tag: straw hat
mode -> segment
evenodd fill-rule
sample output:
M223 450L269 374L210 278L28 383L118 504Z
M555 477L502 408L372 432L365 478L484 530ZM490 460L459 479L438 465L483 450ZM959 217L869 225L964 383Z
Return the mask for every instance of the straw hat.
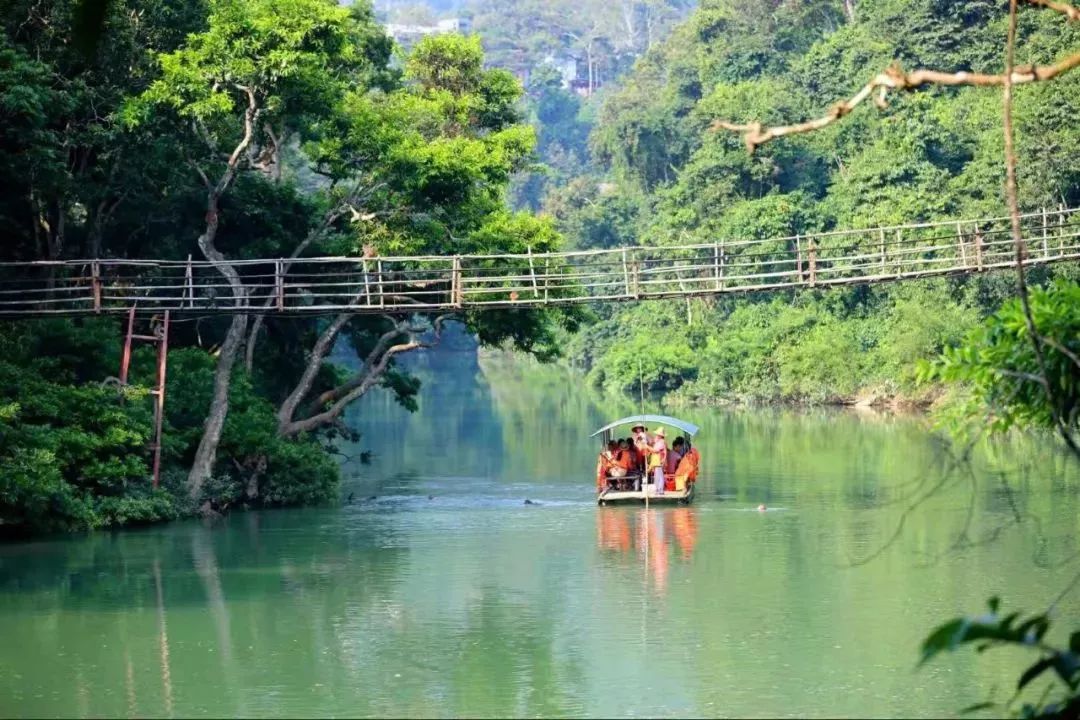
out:
M636 432L638 429L645 430L646 428L644 424L639 423L631 427L631 432Z
M654 432L653 434L660 437L666 437L665 432L663 427L658 427Z

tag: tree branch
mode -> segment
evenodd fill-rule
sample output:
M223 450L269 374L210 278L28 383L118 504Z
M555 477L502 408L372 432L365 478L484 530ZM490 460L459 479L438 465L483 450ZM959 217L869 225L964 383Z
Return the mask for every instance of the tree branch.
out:
M1024 0L1030 4L1044 7L1066 15L1067 18L1072 21L1080 20L1080 10L1066 3L1055 0Z
M296 386L280 407L278 413L279 430L291 423L297 407L310 390L326 356L332 346L334 340L344 325L351 319L352 315L347 313L341 313L323 331L314 346L307 364ZM253 344L253 337L248 344Z
M425 347L432 347L435 343L426 343L414 340L409 342L389 347L375 365L368 368L360 382L325 411L298 421L289 424L280 430L281 435L288 437L313 430L325 424L336 420L348 405L368 392L378 380L386 369L394 355Z
M443 324L454 316L444 315L435 319L431 326L435 334L434 340L430 342L416 340L392 345L393 341L404 334L414 335L425 331L429 328L409 326L404 323L397 323L394 328L381 336L365 360L363 370L357 373L346 382L331 390L324 392L307 406L304 419L283 424L279 428L279 434L288 437L313 430L323 425L336 422L347 406L364 395L380 381L394 356L417 349L434 347L441 339Z
M805 122L784 126L764 127L758 122L738 124L722 120L714 121L712 130L724 129L743 134L744 141L749 151L753 152L762 144L784 136L813 132L836 122L851 112L864 101L876 93L875 102L880 109L887 106L887 94L891 91L912 90L928 84L952 86L1002 86L1006 84L1006 75L990 75L963 71L954 73L923 69L905 72L897 63L876 76L851 98L834 105L826 115ZM1080 51L1052 65L1015 68L1008 77L1013 85L1047 81L1080 66Z

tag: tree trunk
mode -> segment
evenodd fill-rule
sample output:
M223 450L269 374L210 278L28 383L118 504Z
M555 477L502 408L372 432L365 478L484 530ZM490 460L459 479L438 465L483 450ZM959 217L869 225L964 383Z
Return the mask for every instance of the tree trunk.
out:
M856 19L855 10L855 0L844 0L844 11L849 23L854 23Z
M234 316L219 354L211 404L193 464L188 477L188 491L191 498L197 500L206 481L211 477L216 459L216 454L228 409L228 397L232 371L246 335L248 320L247 315L242 313ZM249 104L244 116L244 135L229 157L225 170L216 185L211 183L202 170L198 170L208 190L205 232L198 238L198 244L204 255L228 281L236 308L242 308L247 304L245 288L236 269L216 247L215 242L219 224L219 201L234 180L243 155L250 146L259 113L254 90L241 86L248 96Z
M219 354L217 367L215 372L213 394L203 432L188 479L188 493L193 500L199 500L205 481L211 477L216 459L216 455L228 409L228 396L232 371L239 353L239 349L246 333L248 320L246 315L236 315L233 319Z

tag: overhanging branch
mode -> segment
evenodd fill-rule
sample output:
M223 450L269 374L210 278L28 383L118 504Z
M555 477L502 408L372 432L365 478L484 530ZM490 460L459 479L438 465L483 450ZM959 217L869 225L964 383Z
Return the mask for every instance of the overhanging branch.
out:
M1076 52L1051 65L1015 67L1000 75L966 72L946 72L922 68L907 73L896 63L875 76L861 90L848 100L838 102L823 116L800 123L768 127L759 122L737 123L719 119L710 126L712 130L726 130L742 134L748 150L752 153L762 144L781 137L812 132L826 127L842 119L871 96L879 108L887 107L888 93L919 88L925 85L960 86L980 86L984 87L1014 85L1048 81L1080 66L1080 52ZM1070 20L1080 20L1080 10L1057 0L1023 0L1030 4L1051 9L1064 15Z

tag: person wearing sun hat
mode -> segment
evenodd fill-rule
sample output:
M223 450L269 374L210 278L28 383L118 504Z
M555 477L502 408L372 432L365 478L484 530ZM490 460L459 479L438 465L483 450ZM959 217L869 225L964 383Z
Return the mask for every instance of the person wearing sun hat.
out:
M648 461L647 468L653 479L654 495L664 495L664 468L666 463L668 450L666 443L664 427L660 426L654 431L652 444L647 453Z

